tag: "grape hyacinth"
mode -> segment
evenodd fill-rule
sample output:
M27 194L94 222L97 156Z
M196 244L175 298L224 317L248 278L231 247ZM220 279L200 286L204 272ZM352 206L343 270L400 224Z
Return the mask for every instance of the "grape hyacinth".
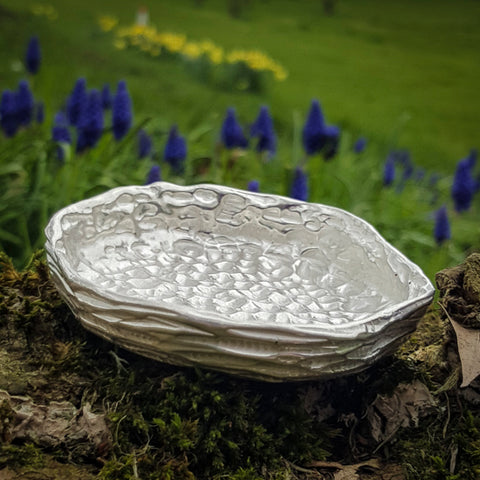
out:
M324 127L324 141L323 156L325 160L329 160L334 157L337 153L339 144L340 136L340 131L338 127L332 125Z
M28 72L32 74L36 74L40 68L41 60L41 51L39 42L38 37L32 36L29 41L26 52L25 57L25 66Z
M250 133L252 137L258 137L258 142L256 148L257 152L267 152L269 156L273 156L276 151L276 137L273 126L273 122L267 106L262 106L258 115L255 121L251 126Z
M433 235L437 245L441 245L447 240L451 238L451 230L446 207L442 205L435 213L435 219L434 230Z
M355 143L353 147L353 149L356 154L360 154L361 153L365 150L367 143L367 141L365 137L359 137Z
M67 118L63 112L58 112L55 116L54 121L54 125L52 128L52 139L54 142L61 143L71 144L71 137L70 132L68 128L68 122ZM63 161L65 157L65 152L61 145L58 144L56 154L58 160Z
M184 161L186 157L187 153L187 148L185 140L181 135L179 135L177 127L174 126L170 129L167 141L164 151L164 158L167 163L169 163L174 173L178 174L183 172L184 168Z
M307 155L313 155L318 152L323 148L324 144L323 145L324 136L323 136L325 125L324 117L318 100L314 99L311 103L310 109L302 133L303 146Z
M112 105L112 98L109 84L104 84L101 91L101 96L102 106L104 110L110 109Z
M247 190L251 192L259 192L259 181L257 180L253 180L249 181L247 186Z
M308 197L308 180L306 174L301 167L296 167L292 184L291 188L290 197L299 200L303 201L307 201Z
M384 165L383 178L383 182L384 186L388 187L388 186L392 185L395 179L395 161L394 157L390 154L387 158Z
M229 108L223 123L221 131L221 140L226 149L241 148L245 148L248 143L241 126L238 122L235 115L235 111L233 108Z
M78 122L80 115L81 111L87 100L87 91L86 80L83 78L79 78L76 82L73 89L71 94L67 101L67 117L70 124L76 126Z
M138 155L140 160L146 157L151 156L153 146L151 138L143 128L138 133Z
M0 126L4 133L8 137L13 137L17 131L19 127L16 96L15 92L8 90L3 90L0 102Z
M19 125L24 126L28 126L32 121L34 110L35 105L34 98L29 86L28 82L25 80L20 80L16 94L17 113Z
M153 165L150 169L147 176L145 184L146 185L161 181L161 170L159 165Z
M129 92L128 91L126 83L124 80L120 80L117 85L117 89L112 102L112 125L114 138L118 141L122 139L128 132L131 127L133 119L132 110L132 104Z
M452 186L451 193L454 202L455 210L458 212L466 211L470 208L476 188L476 182L472 175L472 171L475 161L474 156L472 161L470 156L465 159L460 160L457 164Z
M311 103L310 109L302 133L303 147L307 155L313 155L322 151L325 160L331 159L337 152L339 143L340 131L337 126L326 126L323 114L318 100L314 99Z
M88 94L86 103L80 114L77 125L78 133L76 149L78 153L87 148L93 148L98 142L103 132L104 120L100 94L98 90L92 89Z

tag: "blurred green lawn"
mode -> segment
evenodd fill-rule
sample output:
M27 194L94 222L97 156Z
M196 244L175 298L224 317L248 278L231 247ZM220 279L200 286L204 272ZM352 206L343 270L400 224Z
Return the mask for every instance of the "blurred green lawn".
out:
M410 149L416 164L445 172L451 171L456 161L466 155L471 147L478 146L478 113L480 109L480 3L472 0L404 0L400 2L368 0L338 0L335 16L325 16L320 0L251 0L241 19L233 19L227 14L227 0L205 0L200 8L193 0L145 1L151 20L159 29L184 33L193 40L208 38L224 48L259 48L282 63L291 74L285 82L277 83L264 95L218 91L192 79L180 64L160 58L153 59L136 51L120 51L112 48L112 36L99 33L96 21L100 14L111 14L119 17L121 25L133 24L138 3L129 1L57 0L41 3L53 5L59 13L58 19L53 21L31 15L31 6L39 3L23 0L2 0L0 7L0 88L14 88L20 74L11 69L16 60L22 60L28 37L34 33L40 37L44 59L40 74L35 79L35 93L49 105L60 107L78 75L86 76L89 86L101 86L105 81L113 84L120 78L127 79L133 97L137 119L152 115L161 126L177 122L182 130L191 130L205 122L220 122L226 106L235 105L242 121L252 121L260 104L267 103L271 106L280 136L280 149L291 151L293 114L304 115L313 96L321 101L328 121L348 129L354 135L364 135L386 151L391 148L402 147ZM204 148L211 148L211 138L206 138ZM47 111L47 122L55 112Z

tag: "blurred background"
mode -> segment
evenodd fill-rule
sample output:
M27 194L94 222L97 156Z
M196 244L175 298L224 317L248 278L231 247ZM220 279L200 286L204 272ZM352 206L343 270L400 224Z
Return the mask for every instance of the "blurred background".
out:
M35 101L36 120L0 137L0 182L4 192L0 209L0 246L21 264L43 242L43 225L56 208L117 185L145 182L161 178L178 183L216 182L340 206L367 219L389 240L420 265L432 277L437 270L458 261L479 245L476 151L479 145L480 77L480 3L472 0L432 0L391 2L343 0L240 0L112 1L74 0L42 2L2 0L0 4L0 89L14 92L25 79ZM98 90L104 103L99 138L80 148L80 128L67 116L77 80L84 79L86 91ZM122 82L132 105L128 134L115 134L110 104ZM166 158L165 147L172 135L172 126L186 144L181 167ZM263 105L275 138L263 149L261 135L252 128ZM224 132L228 108L244 134L246 144L228 144ZM319 147L308 147L308 121L332 128ZM27 50L35 37L39 56L37 69L28 65ZM52 129L62 125L58 113L65 112L67 134L56 138ZM148 153L142 157L138 150L140 137L147 138ZM14 219L14 212L26 218L23 228ZM460 199L458 192L470 191L468 200ZM460 161L469 164L458 174ZM298 181L306 183L298 192Z

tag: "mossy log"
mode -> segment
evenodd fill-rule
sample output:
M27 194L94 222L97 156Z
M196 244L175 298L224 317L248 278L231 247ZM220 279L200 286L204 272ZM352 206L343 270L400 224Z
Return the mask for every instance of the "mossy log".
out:
M471 328L476 326L476 309L480 308L478 257L469 258L464 266L439 274L437 280L443 306L434 305L421 322L417 330L395 356L383 360L360 374L322 382L274 384L244 380L207 370L174 367L134 355L88 333L79 324L59 297L50 279L45 263L40 252L23 272L18 272L6 256L1 256L0 289L0 387L10 396L21 395L34 405L50 406L57 402L66 402L79 413L88 405L91 412L105 419L111 442L98 442L90 449L80 448L82 444L60 439L49 446L34 438L13 438L12 433L18 425L17 412L10 402L0 402L0 478L21 478L22 472L37 472L38 478L47 478L152 479L307 479L314 478L373 479L472 480L480 478L480 384L474 381L468 388L459 388L459 364L455 340L447 314L463 321ZM60 473L62 467L74 470Z

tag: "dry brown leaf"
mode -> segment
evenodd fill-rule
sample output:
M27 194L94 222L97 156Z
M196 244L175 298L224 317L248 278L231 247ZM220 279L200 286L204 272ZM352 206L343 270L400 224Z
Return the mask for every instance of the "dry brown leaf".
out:
M53 401L46 405L37 405L30 397L9 395L6 391L0 389L0 402L6 402L14 414L9 431L8 436L11 441L17 440L33 442L40 446L53 449L61 445L65 445L85 454L95 454L101 446L105 451L109 449L112 441L110 432L106 424L105 415L91 412L89 404L84 405L81 409L77 409L72 403L64 401L60 402Z
M334 480L360 480L360 474L366 470L370 472L374 472L380 470L380 462L376 459L372 459L357 464L347 465L343 465L337 462L319 461L311 462L308 467L314 467L325 470L334 470L333 475Z
M416 379L413 383L409 384L402 383L397 386L392 395L388 396L384 395L378 395L374 402L367 408L367 418L370 425L371 434L375 441L380 442L386 442L392 438L399 428L413 425L417 426L420 418L428 414L436 404L434 399L427 387Z
M457 338L458 351L460 358L462 369L462 382L461 387L467 387L476 377L480 375L480 330L476 329L467 329L454 320L450 318L450 321L455 331Z

